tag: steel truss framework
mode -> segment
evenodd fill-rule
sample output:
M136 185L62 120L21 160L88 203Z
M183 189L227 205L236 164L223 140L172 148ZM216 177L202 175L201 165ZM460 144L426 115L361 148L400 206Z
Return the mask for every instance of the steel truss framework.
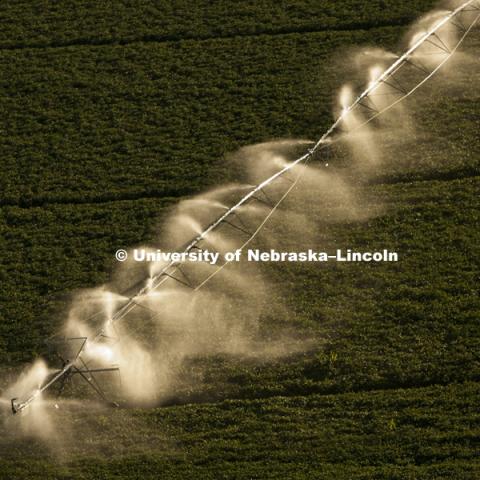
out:
M465 38L480 18L480 0L469 0L439 19L427 30L377 78L370 82L367 88L345 107L332 125L306 153L254 187L234 205L228 209L179 251L187 253L195 249L202 250L210 248L209 235L221 228L229 228L242 238L240 248L245 248L253 239L297 183L302 175L303 169L298 167L306 164L319 152L337 140L341 134L347 132L346 119L354 110L362 120L355 130L371 122L412 94L433 76L456 51ZM70 358L61 358L62 366L48 376L47 380L27 397L23 399L11 398L12 413L16 413L25 409L44 392L56 386L59 395L74 376L82 377L104 401L108 400L94 374L102 372L118 371L118 367L90 368L85 348L87 344L101 344L108 340L119 341L106 335L114 324L125 318L136 308L140 306L142 298L161 287L166 281L174 281L193 291L199 290L229 262L223 263L203 278L194 280L186 273L184 264L171 261L151 278L145 279L135 294L130 296L111 316L92 338L72 338L67 340L81 342L78 351ZM248 225L242 216L242 207L254 203L259 205L267 212L255 226ZM452 32L456 38L453 44L445 38ZM422 61L428 56L437 60L426 62Z

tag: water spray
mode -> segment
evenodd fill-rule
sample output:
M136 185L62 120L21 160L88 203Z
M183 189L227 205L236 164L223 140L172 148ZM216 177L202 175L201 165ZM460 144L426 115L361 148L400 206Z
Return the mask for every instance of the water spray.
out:
M382 115L411 95L434 75L452 56L480 18L480 0L468 0L455 9L435 16L427 26L413 37L407 50L400 56L387 55L384 60L394 59L393 63L385 69L380 65L376 65L370 70L366 88L355 97L353 90L343 90L341 112L332 125L306 153L281 168L275 173L249 190L239 201L230 207L220 204L216 208L221 207L224 212L178 251L188 256L188 252L212 250L208 237L221 228L228 228L241 238L240 250L244 249L255 237L299 181L305 169L300 167L305 165L321 151L347 134L377 120ZM170 261L155 273L137 283L136 293L116 299L121 305L110 302L110 312L106 321L97 331L87 336L68 338L68 341L79 345L76 353L62 360L61 368L49 372L40 385L21 398L11 398L11 409L14 414L23 411L46 391L57 385L59 395L73 376L82 377L103 400L108 401L99 381L94 377L97 373L119 371L118 365L111 365L94 368L89 366L92 357L102 357L105 364L113 359L108 343L120 341L114 326L127 317L133 310L143 306L142 300L155 293L167 282L175 282L194 292L200 289L228 264L228 261L216 267L201 279L195 282L186 274L183 261ZM259 204L265 214L253 228L246 225L242 218L243 207ZM282 191L280 195L273 195L271 190L274 186ZM355 114L355 122L350 120Z

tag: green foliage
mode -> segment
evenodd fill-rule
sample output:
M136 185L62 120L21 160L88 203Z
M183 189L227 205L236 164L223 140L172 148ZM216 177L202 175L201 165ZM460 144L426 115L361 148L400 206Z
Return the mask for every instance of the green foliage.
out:
M100 2L92 0L64 0L60 3L54 0L48 0L39 5L33 5L27 1L4 0L0 8L4 27L0 35L0 45L9 48L39 47L46 46L123 44L133 42L181 41L187 39L201 39L265 34L269 35L330 30L348 30L365 29L386 25L402 25L411 21L434 5L432 0L406 0L399 2L392 0L376 0L369 3L367 8L362 0L344 0L340 2L332 0L298 0L287 4L270 0L250 1L221 0L213 2L206 0L191 2L177 0L173 2L145 0L107 0Z
M131 411L113 411L107 416L90 412L80 422L76 422L77 434L94 441L76 443L68 452L68 462L51 462L39 456L20 457L10 450L2 449L0 478L45 479L85 479L144 478L150 479L221 478L239 478L344 479L477 479L480 471L477 452L479 445L478 383L350 394L278 397L267 400L226 401L214 404ZM111 441L109 448L117 454L108 459L98 450L110 435ZM81 422L88 422L89 428L100 432L94 435ZM25 445L24 453L33 447Z
M73 291L107 282L115 265L114 250L148 242L155 237L156 225L178 199L235 178L225 155L241 146L280 137L316 138L330 124L332 99L347 76L342 63L352 48L366 44L395 49L409 21L432 6L433 1L381 1L207 2L83 1L55 2L2 2L0 105L1 150L0 203L0 362L11 367L27 362L44 349L43 339L59 330ZM259 363L228 358L192 359L185 372L194 378L201 365L206 373L193 391L179 390L169 403L216 402L148 410L84 413L84 420L95 425L99 437L83 432L98 449L96 455L81 444L62 465L41 456L45 446L35 443L0 444L0 478L337 478L401 479L478 478L479 419L476 410L480 374L478 316L478 212L479 170L478 104L447 80L431 83L429 95L415 97L411 114L418 128L412 141L382 138L386 167L360 189L371 214L366 222L328 223L321 216L315 220L326 240L322 248L397 249L400 263L373 265L264 265L265 272L280 288L276 294L289 308L288 318L266 313L261 322L266 339L279 327L290 327L300 338L312 338L312 350L278 361ZM331 164L345 172L341 147L333 153ZM459 83L473 81L465 73L457 71Z

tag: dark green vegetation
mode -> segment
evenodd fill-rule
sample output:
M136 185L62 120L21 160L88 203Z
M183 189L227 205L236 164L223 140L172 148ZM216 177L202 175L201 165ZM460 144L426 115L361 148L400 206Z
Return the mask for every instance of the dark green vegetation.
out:
M389 0L375 0L369 3L368 9L362 0L327 1L301 0L286 4L270 0L237 2L200 0L195 2L181 1L174 2L143 0L130 1L126 0L97 2L84 0L80 2L73 0L61 1L47 0L36 6L32 6L31 2L6 0L2 4L1 19L4 26L0 35L0 44L5 48L41 47L48 46L122 44L131 42L200 39L267 34L277 34L331 30L351 30L383 26L402 25L414 19L432 5L432 1L407 0L400 2Z
M478 472L472 459L478 451L478 437L471 425L478 425L478 383L460 385L350 394L281 397L265 400L227 401L210 405L192 405L144 411L118 411L108 414L76 413L77 417L87 424L77 424L81 437L90 439L67 447L75 452L76 459L68 465L57 459L59 464L55 468L51 461L40 457L41 450L33 453L36 447L24 442L9 450L2 449L2 471L6 478L100 478L104 479L125 478L168 479L199 478L285 478L394 479L441 478L476 479ZM111 448L116 453L109 461L102 454L103 441L87 430L94 427L117 440ZM135 442L124 434L130 430L136 430ZM27 453L27 458L18 457L22 447Z
M44 2L37 12L26 2L3 2L0 8L2 23L0 59L1 164L0 191L0 359L3 366L16 367L43 350L42 339L58 330L71 290L98 285L111 277L114 250L153 239L156 223L179 198L232 179L223 155L243 145L278 137L316 138L330 123L333 94L344 81L343 54L363 43L395 49L411 20L432 6L433 1L335 2L225 2L163 5L159 2L76 2ZM479 81L478 65L435 83L409 101L419 129L415 141L387 143L385 167L362 189L368 207L385 210L367 221L321 225L331 248L397 249L402 257L399 264L302 266L288 265L265 267L278 284L292 315L281 321L303 335L322 339L312 351L276 362L261 364L221 358L206 360L207 381L190 395L213 403L131 411L78 413L97 433L81 429L80 444L70 446L73 454L58 466L54 458L41 459L42 443L20 442L1 446L0 476L4 478L218 478L479 478L480 418L477 410L480 376L478 319L479 129L478 93L464 87ZM478 56L478 40L473 36L468 48Z

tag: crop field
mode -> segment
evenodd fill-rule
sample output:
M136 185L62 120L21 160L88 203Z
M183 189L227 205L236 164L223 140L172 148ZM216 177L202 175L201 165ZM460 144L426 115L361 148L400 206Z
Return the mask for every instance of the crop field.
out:
M478 327L480 147L479 28L461 48L472 58L465 68L453 68L408 99L414 133L405 138L380 137L385 162L365 181L355 185L365 220L328 221L316 210L315 222L325 239L321 247L399 251L399 263L359 264L262 264L261 269L277 286L271 302L284 304L288 314L262 316L261 330L266 339L281 327L306 340L309 347L274 360L245 359L224 355L193 358L184 368L193 381L155 408L78 408L57 412L63 429L76 429L66 442L16 437L11 421L5 424L0 439L0 479L208 478L264 479L476 479L480 478L480 331ZM236 179L228 154L246 145L282 138L316 139L330 126L335 96L350 74L345 58L358 47L373 46L398 52L410 24L436 4L429 0L375 1L341 0L155 2L151 0L34 2L5 0L0 6L0 163L0 387L45 349L44 340L60 330L74 292L108 282L116 266L115 250L151 242L158 233L158 226L180 200ZM341 149L327 161L349 176ZM313 246L300 237L294 245L285 240L284 249L298 250ZM310 208L298 198L297 209Z

